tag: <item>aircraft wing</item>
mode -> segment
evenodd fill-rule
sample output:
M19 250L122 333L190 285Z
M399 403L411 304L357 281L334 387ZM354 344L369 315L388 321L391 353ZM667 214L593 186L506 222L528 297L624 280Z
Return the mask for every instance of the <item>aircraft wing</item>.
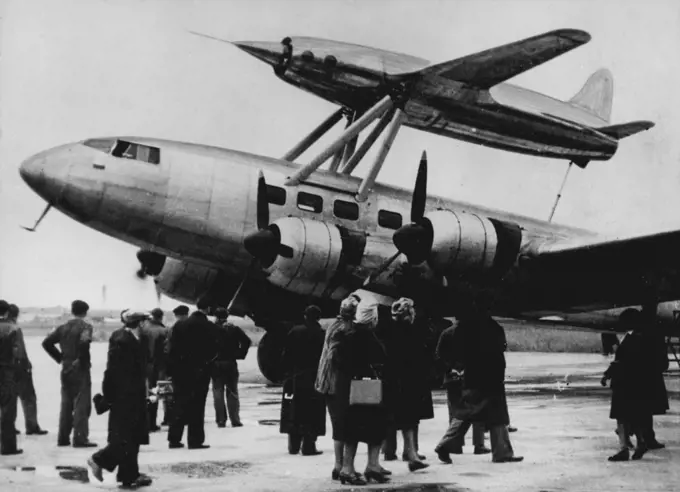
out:
M539 247L538 254L530 259L531 263L535 262L536 266L553 271L580 271L619 272L623 270L667 270L680 269L680 230L676 230L648 235L625 238L603 239L589 239L581 242L563 241L548 243Z
M583 31L572 29L562 29L553 31L456 59L431 66L410 74L424 76L437 76L465 83L483 89L487 89L530 69L565 53L590 41L591 36Z

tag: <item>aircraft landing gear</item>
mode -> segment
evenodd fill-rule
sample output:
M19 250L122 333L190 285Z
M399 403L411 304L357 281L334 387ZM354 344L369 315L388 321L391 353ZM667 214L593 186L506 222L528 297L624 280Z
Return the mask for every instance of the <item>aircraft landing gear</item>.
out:
M281 363L285 337L288 330L283 327L270 327L261 339L258 345L257 352L257 360L259 369L263 376L272 384L277 385L282 384L284 378L283 369Z

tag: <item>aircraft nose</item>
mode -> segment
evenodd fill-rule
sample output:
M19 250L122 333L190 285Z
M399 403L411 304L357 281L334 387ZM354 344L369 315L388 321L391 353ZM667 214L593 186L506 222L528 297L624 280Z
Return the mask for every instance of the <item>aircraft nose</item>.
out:
M233 42L234 45L251 55L271 65L276 65L282 52L282 44L274 42L244 41Z
M65 147L59 147L41 152L30 157L21 163L19 170L20 175L29 187L44 199L49 202L53 202L57 200L65 184L68 171L68 161L65 157Z

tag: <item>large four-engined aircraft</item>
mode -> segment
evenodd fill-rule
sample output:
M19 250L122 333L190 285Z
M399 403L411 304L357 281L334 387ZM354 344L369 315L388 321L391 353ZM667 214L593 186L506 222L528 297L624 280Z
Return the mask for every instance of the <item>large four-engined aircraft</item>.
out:
M261 371L272 382L279 379L276 353L283 322L296 319L310 301L320 306L325 317L334 317L341 299L356 290L385 304L400 296L412 297L423 314L435 318L455 315L460 306L482 296L491 300L491 313L497 316L536 320L551 316L572 317L581 313L639 305L656 312L662 328L671 330L680 292L680 231L627 238L608 238L592 232L428 195L426 155L422 156L412 191L376 182L400 123L392 117L400 112L401 96L394 93L384 95L304 166L292 162L310 147L330 120L304 138L280 159L198 144L139 137L94 138L49 149L22 162L20 176L48 204L32 231L52 207L89 227L139 247L138 257L143 273L153 276L159 291L175 299L194 304L203 299L213 306L227 306L232 314L250 317L267 331L257 350ZM351 174L379 136L379 127L388 130L364 179ZM361 132L377 119L378 123L356 147ZM342 108L333 118L341 118Z
M565 102L504 82L518 75L586 43L592 39L588 33L573 29L560 29L449 61L434 64L422 58L359 45L313 37L288 37L280 42L238 41L233 44L273 67L277 78L345 108L350 119L358 117L388 93L399 99L399 109L393 117L408 127L509 151L539 156L566 159L584 168L590 160L608 160L616 152L619 140L652 127L652 121L638 121L614 125L610 123L613 95L612 74L606 68L595 72L573 98ZM221 41L229 41L199 33L193 33Z

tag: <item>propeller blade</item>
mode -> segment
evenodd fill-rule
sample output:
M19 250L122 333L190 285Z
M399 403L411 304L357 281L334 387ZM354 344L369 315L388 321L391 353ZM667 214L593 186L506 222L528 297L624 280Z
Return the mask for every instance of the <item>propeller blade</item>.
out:
M424 218L427 195L427 156L426 151L423 151L420 162L415 183L412 200L411 215L411 222L418 223Z
M257 212L257 226L260 231L267 228L269 224L269 207L267 186L262 170L259 171L256 203L257 207L256 214Z
M372 283L374 280L384 273L395 260L401 255L401 251L397 251L396 253L385 262L374 272L369 275L363 283L363 287L365 287Z
M253 257L259 260L265 268L271 265L275 260L277 255L282 252L281 238L277 227L275 225L259 230L248 235L244 239L244 247Z
M414 265L419 264L426 260L429 254L432 243L432 231L426 220L424 224L420 224L414 223L403 226L396 231L393 236L393 242L397 249L406 256L409 262Z

